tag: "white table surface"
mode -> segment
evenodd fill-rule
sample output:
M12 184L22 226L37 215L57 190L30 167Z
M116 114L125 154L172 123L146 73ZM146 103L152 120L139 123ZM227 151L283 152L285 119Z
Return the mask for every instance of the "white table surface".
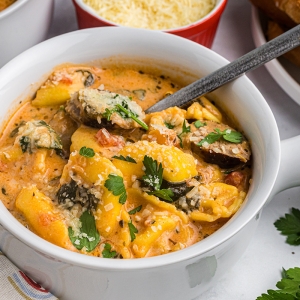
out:
M297 187L280 193L264 209L257 232L250 245L244 255L213 288L202 295L199 299L212 300L252 300L270 289L275 289L275 283L281 279L281 268L300 267L300 246L292 247L285 243L285 237L280 235L273 224L275 220L287 213L292 206L300 209L300 188ZM251 3L247 0L228 0L228 4L222 17L214 43L213 50L231 61L250 51L255 47L251 36ZM274 113L282 140L300 134L300 108L276 83L264 67L261 67L247 75L257 87L265 98ZM73 5L71 0L55 0L55 8L52 25L49 34L49 38L78 29Z

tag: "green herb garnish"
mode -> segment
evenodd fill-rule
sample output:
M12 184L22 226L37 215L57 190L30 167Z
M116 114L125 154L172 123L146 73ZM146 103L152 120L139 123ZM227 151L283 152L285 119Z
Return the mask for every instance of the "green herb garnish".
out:
M112 248L110 244L109 243L105 243L104 248L104 250L102 252L102 256L105 258L113 258L117 256L117 252L115 251L111 251L111 247Z
M145 123L137 117L137 115L131 111L132 110L127 109L121 105L120 104L116 104L116 107L121 111L128 117L132 119L142 127L143 129L148 130L148 127L146 123Z
M255 299L258 300L299 300L300 298L300 268L296 267L286 270L283 269L282 273L282 277L281 281L277 282L276 287L280 289L278 290L269 290L268 289L267 294L263 294Z
M142 207L142 205L141 205L137 207L136 207L133 209L129 211L128 212L129 216L130 215L134 214L140 211Z
M131 242L135 240L136 236L135 234L139 232L138 231L137 229L133 224L131 220L130 221L128 224L129 230L130 232Z
M120 176L114 174L110 174L108 175L109 179L106 180L104 186L116 196L120 196L119 201L119 203L123 204L126 202L127 196L126 190L124 185L123 178Z
M176 126L171 124L172 123L164 122L165 126L169 129L172 129Z
M93 215L90 212L86 211L81 215L80 219L81 223L80 234L76 236L74 236L74 232L71 226L70 228L69 226L68 231L69 237L73 245L79 250L81 250L84 246L86 249L86 251L90 252L95 249L95 248L98 244L100 240L100 236L96 228L95 219Z
M79 153L80 155L85 157L92 158L95 154L94 150L92 148L88 148L84 146L80 149Z
M191 128L190 126L186 126L186 122L185 124L186 121L184 120L182 128L182 132L178 135L177 135L180 141L180 145L182 149L183 148L182 135L186 134L187 133L191 132Z
M210 133L196 145L201 146L205 143L211 144L221 139L222 138L227 141L233 143L241 143L243 139L243 138L242 134L236 131L234 131L230 129L226 129L223 131L222 132L221 130L217 128L213 130L215 131Z
M129 162L134 163L136 164L137 162L132 157L128 156L124 157L123 155L118 156L114 155L116 156L113 156L113 158L118 159L120 160Z
M203 127L207 125L205 122L200 122L202 121L198 120L194 122L194 126L197 128Z
M110 121L111 117L111 115L115 112L117 111L114 109L110 109L106 108L104 113L101 115L105 118L109 121Z
M154 191L150 192L146 192L150 195L154 195L158 197L169 202L173 202L172 198L170 198L174 196L174 192L173 194L172 190L168 189L162 189Z
M171 196L175 196L171 190L167 189L160 189L160 188L162 184L163 174L163 170L162 163L158 164L157 161L146 155L144 158L143 162L145 169L145 174L142 178L145 184L153 189L152 191L148 191L146 192L150 195L154 195L160 198L169 202L172 202Z
M145 169L145 174L142 178L144 182L155 190L159 190L162 183L163 168L161 163L158 165L157 161L146 155L144 158L143 162Z
M281 234L287 236L286 242L291 245L300 245L300 210L295 208L291 208L291 214L285 214L285 217L283 217L277 220L274 224L277 229L277 230L281 231Z

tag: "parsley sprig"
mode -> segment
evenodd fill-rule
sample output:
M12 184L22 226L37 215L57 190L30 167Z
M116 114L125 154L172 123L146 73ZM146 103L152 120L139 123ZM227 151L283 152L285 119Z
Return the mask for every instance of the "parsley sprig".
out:
M85 157L92 158L95 154L94 150L92 148L88 148L84 146L79 150L79 153L80 155Z
M108 177L109 177L105 182L104 186L116 196L120 196L119 201L119 203L123 204L126 202L127 196L127 195L124 183L122 177L115 174L109 174Z
M104 250L102 252L102 256L105 258L115 258L117 256L117 252L116 251L112 251L111 249L112 247L109 243L105 243L104 248Z
M130 233L131 241L132 243L136 238L136 233L138 233L138 229L136 228L132 222L132 220L130 220L130 222L128 224L129 229Z
M80 218L81 226L79 235L75 236L72 227L69 227L68 230L69 237L73 245L79 250L81 250L84 246L86 250L86 251L90 252L95 249L98 244L100 240L100 236L97 230L94 217L89 211L85 211L81 216Z
M110 121L112 114L116 112L117 113L123 118L130 118L140 125L143 129L148 130L148 125L138 118L138 115L128 108L128 104L124 101L123 100L122 104L116 104L114 108L110 109L106 108L104 113L101 115L105 118L109 121ZM117 97L118 95L114 96Z
M291 208L291 213L289 214L285 214L285 217L282 217L275 222L274 224L277 229L277 230L281 231L281 234L287 236L286 242L291 245L300 245L300 210L295 208Z
M144 183L152 189L151 191L146 191L150 195L154 195L160 198L169 202L173 202L172 198L170 198L174 196L173 192L169 189L160 189L162 184L163 174L163 170L162 163L158 164L157 161L146 155L144 158L143 162L145 169L145 174L142 178Z
M268 289L267 294L263 294L255 299L258 300L296 300L300 299L300 268L296 267L297 268L292 268L287 270L283 269L282 273L282 277L281 281L277 282L276 287L280 289L278 290L269 290Z
M118 111L122 111L125 115L133 120L140 125L143 129L148 130L148 128L147 124L143 122L143 121L138 118L137 119L137 114L133 113L131 110L127 109L119 104L116 105L116 107L120 110Z
M201 146L205 143L211 144L221 139L222 138L227 141L233 143L241 143L243 140L243 136L240 132L234 131L230 129L226 129L222 131L220 129L216 128L213 130L215 131L210 133L196 145Z

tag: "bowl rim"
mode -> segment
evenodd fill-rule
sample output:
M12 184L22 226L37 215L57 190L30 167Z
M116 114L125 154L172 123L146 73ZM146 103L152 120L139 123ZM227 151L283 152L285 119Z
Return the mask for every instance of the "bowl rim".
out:
M25 3L31 1L29 0L18 0L16 1L9 6L7 8L0 12L0 21L2 17L3 18L4 18L10 14L14 13L14 12L22 7Z
M200 19L190 24L185 25L180 27L176 27L168 29L162 29L160 30L156 29L152 31L161 31L171 33L177 33L192 29L193 28L204 24L204 23L214 19L224 10L228 0L216 0L216 4L214 8L206 15ZM98 20L102 22L107 24L107 26L111 26L124 27L133 28L128 26L118 24L108 20L100 16L95 12L93 8L89 7L87 4L83 3L83 0L71 0L79 6L77 7L83 10L83 11ZM77 9L76 4L75 7Z
M235 81L234 86L242 88L251 91L251 96L259 102L258 106L262 112L267 113L266 118L272 131L272 136L269 144L274 147L274 151L275 162L269 163L268 168L269 173L264 175L265 188L261 187L259 191L260 197L256 196L258 204L254 206L253 201L247 201L251 207L247 210L241 208L234 216L234 226L230 221L221 228L221 229L202 241L186 248L175 252L153 257L136 259L112 260L84 255L67 250L50 243L31 232L18 221L13 216L5 207L0 200L0 216L1 224L18 239L39 253L52 257L56 260L75 265L93 269L122 270L134 270L146 268L154 268L189 260L206 253L224 243L235 235L247 225L251 220L257 216L270 194L276 179L279 167L280 159L280 141L278 128L272 112L266 101L258 90L254 85L245 75ZM101 39L105 33L111 40L116 32L121 36L125 38L136 38L136 33L138 33L146 39L153 37L167 44L180 40L181 46L189 46L194 52L201 51L205 54L212 55L211 61L218 67L228 64L228 60L211 50L203 46L178 36L169 34L162 32L156 32L151 30L119 27L101 27L80 30L61 35L45 41L27 50L13 59L0 70L0 77L6 78L0 85L5 91L7 81L10 77L14 78L14 74L22 66L21 62L26 62L24 68L29 68L30 61L36 60L36 55L43 57L45 49L55 49L54 45L60 45L62 48L58 51L62 51L63 45L74 41L74 44L79 43L83 43L89 37L97 37ZM53 59L60 54L53 54ZM52 58L47 56L47 60ZM259 164L258 168L263 168Z

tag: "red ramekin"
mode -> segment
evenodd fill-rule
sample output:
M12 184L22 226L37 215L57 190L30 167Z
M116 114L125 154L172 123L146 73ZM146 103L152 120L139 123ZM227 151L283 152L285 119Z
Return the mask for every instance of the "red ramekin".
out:
M226 6L227 0L217 0L217 3L214 9L207 15L201 19L189 25L173 29L167 30L162 31L173 34L189 39L209 48L211 48L221 16ZM79 29L91 28L91 27L114 26L121 26L109 21L97 15L93 10L93 9L84 4L82 0L72 0L75 6L77 18L78 25Z

